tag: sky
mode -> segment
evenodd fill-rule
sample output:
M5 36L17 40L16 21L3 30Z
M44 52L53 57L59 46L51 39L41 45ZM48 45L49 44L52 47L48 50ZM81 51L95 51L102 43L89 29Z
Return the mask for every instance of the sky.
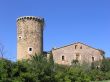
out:
M16 61L16 57L17 45L16 47L17 42L17 38L16 27L17 29L16 23L16 19L21 16L37 16L44 17L45 21L44 34L44 51L49 51L54 47L59 47L67 45L73 43L77 42L81 42L88 45L105 51L106 54L105 55L106 57L110 57L110 0L0 0L0 43L4 45L4 52L5 50L4 57L6 58L13 61Z

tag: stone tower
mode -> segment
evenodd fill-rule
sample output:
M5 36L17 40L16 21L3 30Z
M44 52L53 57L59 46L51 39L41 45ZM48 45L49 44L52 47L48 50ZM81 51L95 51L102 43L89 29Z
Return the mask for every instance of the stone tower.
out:
M24 17L19 17L17 20L17 60L28 59L33 55L34 55L36 54L34 53L39 54L43 53L43 30L44 22L44 18L32 16L22 16Z

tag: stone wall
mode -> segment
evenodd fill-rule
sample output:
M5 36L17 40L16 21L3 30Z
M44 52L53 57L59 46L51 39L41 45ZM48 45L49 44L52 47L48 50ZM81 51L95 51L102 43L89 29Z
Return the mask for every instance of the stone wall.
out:
M100 50L93 48L89 46L85 45L81 43L77 43L73 44L59 48L57 48L52 50L53 58L54 62L58 64L71 65L71 62L74 60L79 59L77 60L81 63L87 62L88 63L92 63L94 61L99 61L103 59L103 56L101 55L103 55Z
M34 53L38 54L41 54L43 51L43 28L44 20L43 18L28 16L24 16L26 17L21 17L17 19L17 59L19 60L23 59L27 59L31 57L29 56L36 54Z

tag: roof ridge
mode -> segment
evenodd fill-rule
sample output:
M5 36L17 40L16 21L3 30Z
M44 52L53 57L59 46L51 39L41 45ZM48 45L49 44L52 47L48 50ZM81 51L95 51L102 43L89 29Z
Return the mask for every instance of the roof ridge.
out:
M54 49L53 47L54 50L62 48L69 46L80 43L81 44L82 44L91 48L97 50L101 50L96 48L95 48L84 43L80 42L76 42L74 43L70 43L72 44L65 45L61 47L56 48Z

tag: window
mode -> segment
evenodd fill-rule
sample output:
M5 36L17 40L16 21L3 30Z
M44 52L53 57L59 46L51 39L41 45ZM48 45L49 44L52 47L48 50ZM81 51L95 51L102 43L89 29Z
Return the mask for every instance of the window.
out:
M77 45L75 45L75 49L77 49Z
M22 39L22 36L19 36L19 39Z
M82 46L80 46L80 49L82 49Z
M29 51L32 51L32 48L29 48Z
M21 39L20 35L19 38L20 39Z
M66 60L65 59L63 55L62 57L62 61Z
M32 54L33 50L33 48L31 47L28 48L28 53L31 54Z
M80 57L79 53L76 53L76 60L79 60L79 55Z
M94 57L92 57L92 62L94 62Z

